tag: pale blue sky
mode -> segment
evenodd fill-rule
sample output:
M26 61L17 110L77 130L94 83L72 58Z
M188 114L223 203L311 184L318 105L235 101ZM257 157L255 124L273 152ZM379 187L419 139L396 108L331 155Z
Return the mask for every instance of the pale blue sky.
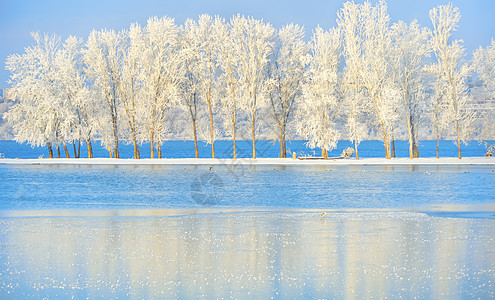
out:
M277 27L293 22L305 26L308 36L317 25L327 28L336 25L336 15L344 0L308 0L302 1L248 0L240 1L216 0L212 1L190 0L171 1L147 0L99 0L75 1L59 0L0 0L0 87L6 87L9 74L5 69L5 60L9 54L23 52L24 48L32 43L30 32L39 32L56 33L64 38L71 34L86 38L91 30L104 28L119 29L126 28L133 22L144 24L149 17L166 15L175 19L177 24L181 24L188 18L196 18L199 14L206 13L213 15L217 14L228 19L233 15L238 13L264 19ZM453 4L460 8L462 17L455 37L463 39L469 53L479 46L486 47L495 35L495 0L453 0ZM432 7L450 2L435 0L388 0L389 12L393 22L400 19L409 22L416 18L421 25L430 27L428 12Z

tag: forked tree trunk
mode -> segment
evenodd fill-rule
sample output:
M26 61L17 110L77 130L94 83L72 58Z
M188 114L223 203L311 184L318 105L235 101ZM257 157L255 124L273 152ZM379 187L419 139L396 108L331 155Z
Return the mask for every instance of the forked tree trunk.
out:
M391 155L390 144L389 142L385 124L382 121L383 139L385 150L385 155L386 159L391 159Z
M321 148L322 157L326 160L328 159L328 150Z

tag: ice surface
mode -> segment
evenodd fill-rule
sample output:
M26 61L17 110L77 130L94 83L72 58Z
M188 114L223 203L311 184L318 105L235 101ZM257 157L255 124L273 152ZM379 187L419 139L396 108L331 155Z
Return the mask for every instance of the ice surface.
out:
M200 165L105 165L27 165L0 165L0 299L52 298L153 298L379 298L495 298L495 165L276 165L271 164L249 165L210 164ZM201 199L217 199L214 203L204 203Z
M432 217L422 213L402 212L328 212L323 217L320 211L290 212L271 211L259 212L236 211L195 213L148 217L71 217L5 218L0 220L0 295L2 299L49 298L154 298L307 298L453 298L495 298L495 219L465 219Z

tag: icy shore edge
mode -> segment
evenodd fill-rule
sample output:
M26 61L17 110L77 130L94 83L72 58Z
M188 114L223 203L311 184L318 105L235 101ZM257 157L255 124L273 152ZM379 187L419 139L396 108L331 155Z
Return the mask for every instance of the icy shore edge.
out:
M305 160L286 158L263 158L255 159L247 158L235 159L187 158L161 159L124 159L98 158L86 159L88 158L70 159L63 158L57 159L0 159L0 164L15 165L300 165L304 166L311 165L495 165L495 157L466 157L461 159L449 157L451 158L417 158L413 159L405 158L395 158L391 159L379 158L343 159L315 160Z

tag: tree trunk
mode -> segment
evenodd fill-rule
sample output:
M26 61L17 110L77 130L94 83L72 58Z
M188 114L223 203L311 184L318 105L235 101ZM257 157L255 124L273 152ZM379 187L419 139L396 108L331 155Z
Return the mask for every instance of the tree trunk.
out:
M414 155L413 151L414 153L413 147L414 149L413 135L410 116L409 118L406 113L407 127L408 131L409 147L409 155L410 159L413 159Z
M233 158L235 159L237 158L236 153L236 122L233 122L232 127L233 125Z
M114 144L113 157L115 158L119 158L118 140L118 136L117 119L117 114L115 111L112 115L112 124L113 130ZM115 107L114 109L116 109Z
M69 152L66 144L65 140L62 141L65 154L66 158L70 158Z
M385 150L385 155L386 159L391 159L390 143L389 142L385 124L382 121L383 139Z
M196 124L196 120L193 120L193 133L194 137L195 153L195 158L198 158L199 157L198 148L197 139Z
M279 126L279 135L280 151L280 158L285 158L284 151L283 135L282 132L282 126Z
M54 157L53 158L53 153L52 144L51 143L47 143L49 158L53 159Z
M413 156L414 158L418 158L420 157L419 148L419 147L416 140L414 138L413 143Z
M391 142L392 148L392 157L395 158L396 158L395 145L395 140L393 137Z
M437 134L437 138L436 153L436 157L439 158L439 138Z
M81 148L81 140L79 137L78 141L77 156L77 158L80 158Z
M150 136L150 158L153 159L154 159L154 134L152 129Z
M286 158L287 156L286 149L286 145L285 134L284 134L282 139L283 141L283 157Z
M252 131L252 142L253 154L252 158L255 159L256 159L256 151L255 140L256 142L255 135L255 118L254 115L251 119Z
M88 158L93 158L92 143L90 138L89 137L86 141L87 145Z
M417 140L416 131L414 124L414 123L411 122L411 138L412 146L413 158L419 158L420 156L419 152L419 148Z
M215 158L214 143L214 137L213 116L211 104L211 100L208 100L208 105L210 120L210 140L211 144L212 158Z
M356 160L359 160L359 156L357 143L358 142L354 141L355 148Z
M60 149L58 141L56 144L57 154L57 158L60 158Z
M462 158L461 153L461 145L460 136L459 123L457 119L456 121L456 130L457 138L458 154L458 159L461 159Z
M321 148L322 157L326 160L328 160L328 150Z
M72 140L73 146L74 158L78 158L76 147L75 143L76 144L75 140Z
M134 129L132 132L133 139L134 151L134 158L136 159L140 159L140 155L139 148L137 142L135 131Z
M158 143L157 141L157 146L158 158L160 159L162 158L162 154L161 143L160 140Z

